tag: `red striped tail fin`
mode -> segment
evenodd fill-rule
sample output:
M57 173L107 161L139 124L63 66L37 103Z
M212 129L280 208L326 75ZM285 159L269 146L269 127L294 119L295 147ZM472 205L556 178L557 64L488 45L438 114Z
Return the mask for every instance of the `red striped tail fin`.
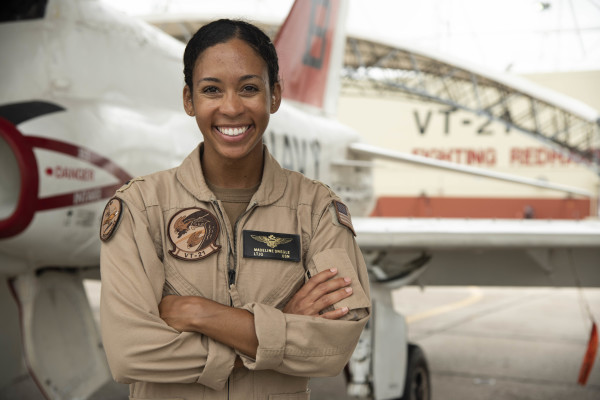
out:
M320 110L328 115L335 115L340 84L340 76L345 44L345 27L348 2L344 0L312 0L308 1L296 0L289 14L277 35L275 43L279 58L280 71L283 85L283 97L309 106Z

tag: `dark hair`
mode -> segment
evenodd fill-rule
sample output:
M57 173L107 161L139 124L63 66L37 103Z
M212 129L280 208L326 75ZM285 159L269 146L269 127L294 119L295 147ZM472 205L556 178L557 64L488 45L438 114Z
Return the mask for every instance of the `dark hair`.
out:
M257 27L251 24L240 20L221 19L202 26L189 41L185 49L183 60L184 62L184 76L185 82L191 90L193 87L193 70L197 59L202 53L206 49L217 44L224 43L233 38L237 38L244 41L257 52L266 63L268 70L270 88L273 89L275 83L279 81L278 76L279 72L278 59L274 45L266 34Z

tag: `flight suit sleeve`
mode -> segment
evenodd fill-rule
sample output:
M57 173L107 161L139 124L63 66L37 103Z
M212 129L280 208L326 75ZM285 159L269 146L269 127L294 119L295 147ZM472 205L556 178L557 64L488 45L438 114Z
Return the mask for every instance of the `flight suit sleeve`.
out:
M247 368L256 370L269 369L291 375L317 377L337 375L345 366L352 354L370 314L370 298L368 277L364 260L351 230L337 222L330 206L323 214L312 238L307 257L306 268L315 273L333 267L337 268L339 277L352 277L353 295L335 305L335 308L346 306L351 310L345 319L333 320L315 317L287 314L274 307L256 303L248 304L244 308L253 313L259 345L255 359L239 354Z
M190 332L180 332L167 325L159 316L158 304L161 300L165 278L163 265L154 246L145 211L130 207L123 202L121 219L113 235L101 245L101 298L100 309L102 338L110 368L115 380L124 383L140 381L162 383L200 383L218 391L224 387L235 363L235 352L230 348L201 334Z

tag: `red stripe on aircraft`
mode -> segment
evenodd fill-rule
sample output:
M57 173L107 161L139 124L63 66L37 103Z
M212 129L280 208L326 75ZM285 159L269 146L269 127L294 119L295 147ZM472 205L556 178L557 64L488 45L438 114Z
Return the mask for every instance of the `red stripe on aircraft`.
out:
M69 193L42 198L38 199L36 206L36 211L41 211L67 207L71 206L84 204L97 201L108 198L114 195L115 191L123 185L119 183L113 185L109 185L101 187L87 189Z
M41 148L54 151L75 157L84 160L105 170L110 173L121 181L125 182L131 179L130 175L111 161L88 149L57 140L40 137L30 136L29 135L28 140L34 148Z
M112 196L116 190L125 182L131 179L131 175L111 161L88 149L53 139L23 135L14 124L0 116L0 138L6 141L15 157L19 168L20 176L20 186L18 200L15 210L8 218L0 219L0 238L12 237L24 231L32 221L35 212L85 204L101 200ZM97 166L113 175L118 179L120 183L99 187L80 190L73 192L38 199L39 181L38 164L33 151L34 147L53 151L78 158Z
M0 219L0 238L10 237L16 235L25 230L33 218L35 211L35 204L37 197L39 185L39 180L37 162L31 146L26 139L10 121L0 117L0 137L6 141L15 157L20 171L20 187L17 205L14 211L8 218Z

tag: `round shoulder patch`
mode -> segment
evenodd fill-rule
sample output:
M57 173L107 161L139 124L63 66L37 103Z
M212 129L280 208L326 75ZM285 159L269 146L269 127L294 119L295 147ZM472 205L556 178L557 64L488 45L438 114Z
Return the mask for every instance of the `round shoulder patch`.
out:
M122 204L119 198L114 197L109 200L103 211L100 229L100 239L103 241L107 241L112 235L115 231L121 218L122 212Z
M191 261L202 259L220 250L221 246L216 244L220 228L217 218L208 210L201 208L187 208L176 213L171 219L168 225L168 235L169 239L173 245L173 249L169 250L169 254L178 259Z

